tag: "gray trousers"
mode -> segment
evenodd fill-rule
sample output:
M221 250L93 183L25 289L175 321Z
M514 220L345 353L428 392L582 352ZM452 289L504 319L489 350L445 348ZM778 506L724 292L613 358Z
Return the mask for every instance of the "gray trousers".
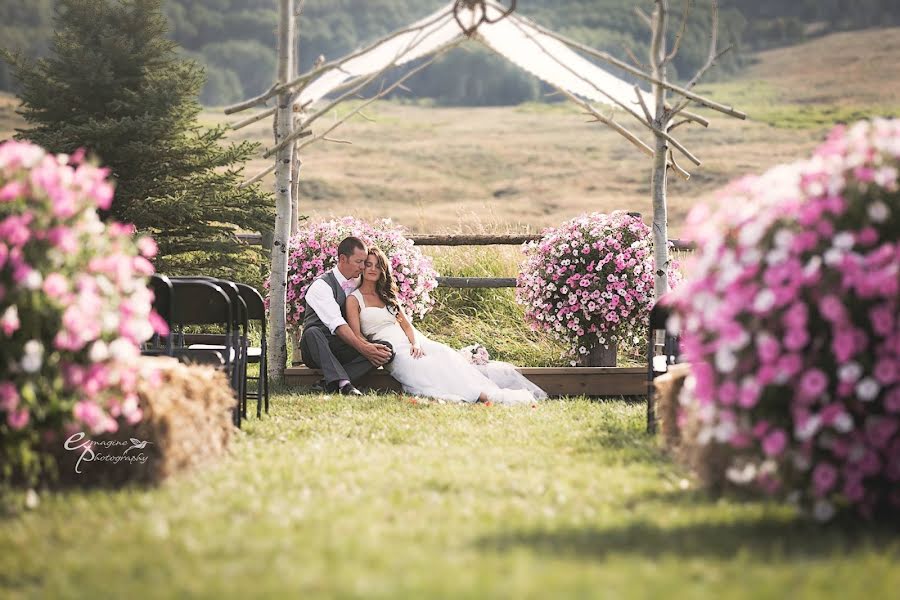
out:
M371 362L338 336L331 334L327 328L313 326L304 329L301 336L300 345L302 361L309 367L320 368L323 372L326 384L336 383L341 380L354 381L376 367ZM390 343L378 341L384 345L392 350Z

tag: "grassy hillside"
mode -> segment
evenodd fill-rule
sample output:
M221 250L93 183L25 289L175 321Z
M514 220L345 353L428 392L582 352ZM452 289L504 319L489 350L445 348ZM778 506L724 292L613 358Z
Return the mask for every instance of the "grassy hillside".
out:
M354 142L350 145L321 143L304 152L302 211L315 217L353 213L364 216L390 216L419 232L469 230L473 228L531 230L556 223L585 211L627 209L650 215L649 161L631 145L601 125L589 123L571 104L465 109L436 108L384 103L367 113L375 122L359 119L345 125L336 136ZM712 198L714 191L733 178L808 154L834 122L876 114L897 114L900 107L900 62L895 60L900 44L900 28L829 35L797 47L767 51L754 57L756 62L740 79L701 87L702 92L746 111L751 118L740 122L712 112L710 129L680 128L680 139L705 162L688 182L672 180L670 222L676 234L686 212L696 200ZM270 124L263 123L237 133L271 144ZM260 160L247 167L250 173L264 168L269 162Z
M350 214L366 217L391 217L418 232L489 230L537 230L586 211L635 210L650 216L649 161L631 145L601 125L585 123L586 117L570 104L528 104L512 107L462 109L384 102L366 112L374 123L359 117L331 134L353 145L321 143L303 152L302 213L317 217ZM705 162L688 183L673 178L670 194L670 225L676 236L686 213L696 201L713 198L715 190L737 176L761 171L774 164L804 156L819 142L833 122L875 114L897 114L900 109L900 28L833 34L802 45L755 54L754 63L739 79L699 87L701 92L746 111L751 118L740 122L712 112L709 130L691 126L678 129L682 141ZM6 137L18 123L12 109L14 101L7 96L0 101L0 137ZM271 144L271 125L265 120L232 135ZM270 162L259 158L247 166L248 175L264 169ZM209 124L226 120L219 110L203 115Z

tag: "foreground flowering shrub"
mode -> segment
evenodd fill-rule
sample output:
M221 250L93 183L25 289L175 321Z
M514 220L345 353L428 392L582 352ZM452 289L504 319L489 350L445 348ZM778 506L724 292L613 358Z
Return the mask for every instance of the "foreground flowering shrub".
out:
M147 259L155 254L155 245L148 237L134 241L131 226L101 223L96 210L109 208L114 193L104 170L81 162L80 156L51 155L31 143L8 142L0 145L0 348L0 466L3 478L14 476L33 480L54 467L47 449L61 444L68 433L82 430L91 435L116 431L120 419L133 425L143 417L136 393L135 361L140 343L152 336L154 322L161 331L165 326L151 315L151 295L146 286L146 278L154 269Z
M431 308L434 302L430 292L437 287L436 273L429 258L423 255L405 235L404 229L387 219L379 220L370 224L352 217L307 224L290 239L287 282L287 322L296 327L302 324L304 307L303 300L306 290L316 277L337 265L337 247L344 238L351 236L359 237L365 244L378 246L390 259L393 274L398 287L399 299L408 315L424 316Z
M546 331L570 344L569 356L574 359L591 351L593 347L624 341L634 342L645 339L647 322L654 299L652 243L648 228L639 217L622 212L609 214L593 213L570 220L559 227L545 230L541 240L523 245L525 257L518 275L516 297L525 307L525 317L532 329ZM674 286L677 271L674 262L669 272L670 286Z
M726 473L731 482L797 501L825 521L841 508L853 508L868 516L885 505L900 508L900 220L898 169L900 165L900 121L877 120L835 129L810 160L773 169L761 177L741 179L725 191L719 212L695 211L691 218L699 252L690 268L693 277L676 292L684 357L692 363L696 384L692 409L701 423L696 443L729 446L731 459Z

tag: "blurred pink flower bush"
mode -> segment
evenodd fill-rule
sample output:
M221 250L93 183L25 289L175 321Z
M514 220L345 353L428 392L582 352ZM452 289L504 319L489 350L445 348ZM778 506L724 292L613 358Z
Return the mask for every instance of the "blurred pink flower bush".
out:
M853 508L866 515L889 505L900 509L900 203L897 172L900 167L900 120L875 120L835 129L809 160L772 169L762 176L741 179L725 190L717 213L698 207L690 216L691 236L700 249L688 269L692 276L676 293L684 358L693 365L695 413L701 421L697 442L730 445L733 461L726 474L732 482L796 501L821 520L828 520L840 508Z
M306 290L316 277L337 265L337 247L344 238L351 236L359 237L365 244L378 246L390 258L392 271L397 284L400 302L408 315L422 317L431 309L434 303L431 293L437 286L436 273L429 258L423 255L405 235L405 230L388 219L377 220L371 224L352 217L345 217L302 226L290 240L287 282L287 323L295 327L302 325L304 309L303 300Z
M654 300L652 241L648 228L639 217L618 211L610 214L592 213L575 218L556 228L545 229L541 240L524 244L525 258L518 274L516 297L525 307L525 317L532 329L550 332L555 339L567 341L570 345L569 355L574 365L578 357L588 354L594 346L620 342L634 343L644 340L650 310ZM679 277L676 264L671 262L669 274L669 286L675 286Z
M0 145L0 390L0 465L3 479L15 475L32 479L53 468L51 457L40 452L50 444L62 445L64 436L77 430L96 435L117 430L119 418L132 424L143 418L135 391L138 374L134 360L139 356L139 344L152 336L155 327L164 332L165 325L151 310L152 296L145 283L154 270L148 259L154 255L157 247L149 237L135 241L131 226L101 222L96 210L109 208L114 192L106 171L82 162L82 156L51 155L33 144L10 141Z

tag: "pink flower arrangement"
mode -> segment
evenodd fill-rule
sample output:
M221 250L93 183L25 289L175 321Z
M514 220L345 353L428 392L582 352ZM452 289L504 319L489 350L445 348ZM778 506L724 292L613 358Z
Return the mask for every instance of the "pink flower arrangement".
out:
M734 483L793 499L824 521L844 507L869 515L884 507L900 508L900 213L900 120L876 120L836 128L809 160L775 168L760 177L742 178L724 191L718 212L698 207L689 218L699 250L688 270L694 275L675 293L682 349L695 377L693 409L700 419L699 443L717 442L731 448L732 463L727 474Z
M461 348L458 352L470 363L479 366L487 365L490 360L489 354L486 348L480 344L475 344Z
M516 297L525 307L525 317L532 329L550 332L555 339L568 341L570 345L569 355L574 365L578 356L588 354L594 347L621 341L636 342L645 339L647 322L654 297L652 243L648 228L639 217L618 211L611 214L592 213L575 218L556 228L546 229L539 241L526 243L523 247L525 255L517 281ZM671 287L676 284L678 265L670 264L669 278Z
M287 323L297 328L302 324L304 307L303 299L307 289L316 277L336 266L337 262L337 246L345 237L352 236L360 238L365 244L378 246L390 258L392 271L397 284L400 301L407 315L422 317L430 310L434 303L431 293L437 286L436 272L430 259L422 254L406 236L402 228L388 219L377 220L371 224L352 217L311 223L302 228L290 239L287 282Z
M0 460L7 465L6 478L15 472L27 478L38 477L47 460L34 460L34 454L57 437L75 429L95 434L116 431L119 418L133 424L143 417L137 400L135 362L140 344L152 336L151 313L152 296L145 283L153 268L149 260L155 252L155 244L147 238L135 242L132 226L101 222L96 209L109 208L114 190L106 178L108 171L83 163L81 154L52 156L33 144L12 141L0 144L0 345L4 349L0 366Z

